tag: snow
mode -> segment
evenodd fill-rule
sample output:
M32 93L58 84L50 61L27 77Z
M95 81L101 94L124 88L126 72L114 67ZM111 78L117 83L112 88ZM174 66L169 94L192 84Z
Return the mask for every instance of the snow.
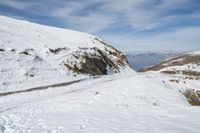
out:
M47 45L51 48L65 47L67 44L67 48L72 49L76 49L79 47L88 47L92 48L97 46L97 45L95 41L90 38L95 38L95 36L84 33L71 30L64 29L46 26L41 25L37 24L34 24L30 22L25 21L21 21L6 17L2 16L0 16L0 35L2 36L1 45L7 48L14 48L12 47L23 50L27 48L27 47L36 49L36 51L41 50L45 50L45 45ZM99 47L100 47L104 48L104 44L98 43ZM5 42L10 42L5 44L7 45L5 46L4 46ZM28 33L29 34L24 34L24 33Z
M172 62L185 62L183 61L187 59L185 57L181 57L183 58L173 60L173 59L172 57L172 61L168 61L165 63L162 64L165 66L167 67L165 67L158 72L165 71L169 71L167 70L172 71L184 71L182 70L187 71L193 71L200 72L200 62L199 64L198 60L194 62L188 63L183 64L185 65L176 65L170 66L170 65L174 63ZM186 53L185 56L194 56L194 58L198 59L200 54L200 51L198 51L194 52Z
M89 55L93 54L98 51L89 48L97 48L100 50L105 51L105 49L110 50L106 52L113 51L115 50L112 47L105 45L103 40L95 36L80 32L71 30L52 27L40 25L25 21L18 20L2 16L0 16L0 49L3 49L5 51L0 51L0 92L8 92L12 91L23 90L33 87L41 86L63 82L76 80L90 77L87 75L78 75L73 72L68 70L64 65L66 62L71 64L71 66L77 65L78 67L80 64L80 59L76 59L73 55L81 55L85 53ZM109 55L108 53L108 57L114 61L116 60L115 55ZM123 68L117 66L121 69L130 69L128 65ZM110 69L110 73L113 73Z
M0 97L0 124L5 133L8 132L86 132L84 133L93 132L107 132L111 133L120 132L133 133L131 132L139 133L148 132L155 133L166 132L186 133L190 132L195 133L199 133L200 111L199 107L193 107L188 104L185 97L177 90L182 87L166 81L165 85L161 80L166 80L170 77L158 74L143 74L137 75L128 73L130 75L122 74L102 77L97 79L91 79L75 84L69 86L38 91L33 92L16 94L4 97Z
M180 66L174 66L166 67L160 70L160 71L171 70L183 70L187 71L187 70L191 71L195 71L200 72L200 65L198 64L193 64L189 63L191 64L187 64Z
M193 56L197 55L200 55L200 51L197 51L188 53L190 55L195 55Z
M182 93L188 89L199 89L200 84L199 80L194 80L186 79L180 76L174 76L157 73L143 73L137 74L128 67L119 73L112 75L93 77L86 75L76 75L72 72L66 70L63 66L58 64L63 61L69 60L74 63L78 60L71 58L71 54L76 52L79 47L85 48L92 48L97 47L102 50L106 48L112 51L113 49L96 40L94 36L79 32L34 24L26 21L20 21L6 17L0 16L0 48L6 50L0 53L0 133L40 133L38 132L50 133L121 133L199 133L200 113L200 107L190 106L186 99ZM80 80L81 78L85 80L68 85L57 87L38 90L34 90L27 92L15 93L4 96L5 92L13 92L39 86ZM50 53L49 48L54 50L60 48L58 55ZM96 51L91 49L86 49L86 53L92 53ZM115 60L114 56L108 57ZM176 79L179 82L171 82ZM183 65L181 69L186 69ZM108 70L111 75L112 70Z

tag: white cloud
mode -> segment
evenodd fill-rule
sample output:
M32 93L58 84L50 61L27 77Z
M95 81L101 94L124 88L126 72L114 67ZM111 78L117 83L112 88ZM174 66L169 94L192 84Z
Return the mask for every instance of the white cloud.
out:
M129 51L148 50L194 50L200 50L200 43L199 45L200 40L199 35L200 37L200 27L184 27L176 29L167 32L159 33L154 34L146 36L134 36L132 37L128 35L120 35L122 36L110 34L104 35L104 38L109 41L112 45L114 45L118 48L124 51Z
M87 31L89 33L96 33L104 29L114 22L114 18L109 17L103 14L90 14L87 16L83 16L75 17L73 16L69 17L68 22L69 22L75 26L77 28L75 29L80 29L84 31Z
M24 10L30 7L31 5L32 7L32 4L25 2L18 1L14 0L1 0L0 3L0 5L8 6L16 9L23 10Z
M188 0L160 0L156 1L152 0L83 0L70 1L62 0L55 1L47 0L39 1L41 0L30 1L26 1L20 2L20 0L3 0L5 1L0 1L0 5L4 5L24 11L31 12L31 13L43 16L48 16L57 18L65 20L73 28L81 30L87 32L92 33L96 33L107 28L113 23L122 22L127 25L131 26L133 30L142 31L154 29L164 26L171 21L175 21L179 18L186 19L190 19L191 15L175 15L172 13L168 13L166 16L166 12L170 12L170 10L177 10L183 6L187 6L192 1ZM87 7L91 5L94 5L99 9L94 11ZM82 11L84 15L77 15L77 13L82 13Z
M29 13L46 17L46 16L61 20L61 21L66 23L69 28L89 33L101 35L104 38L112 43L119 48L124 50L132 48L132 50L145 49L149 48L154 49L160 48L177 49L186 48L191 46L195 47L199 46L198 42L200 42L199 35L200 37L200 27L192 27L192 24L190 27L174 26L169 26L165 32L160 33L146 34L141 34L144 32L161 28L165 27L169 25L177 22L194 21L200 18L199 10L192 12L186 12L185 14L176 12L183 8L190 8L191 0L59 0L55 1L51 0L41 0L19 2L23 0L0 0L0 5L5 5ZM120 33L110 32L105 32L107 29L112 28L113 25L117 25L114 30ZM119 25L124 25L128 27L128 32L122 32L127 29L123 29L116 27ZM173 29L175 27L178 29Z
M76 12L80 12L80 10L84 10L88 5L88 3L68 2L70 3L67 3L61 8L56 9L51 12L50 11L50 16L53 16L64 20L73 28L77 30L80 30L85 31L89 33L96 33L104 29L108 26L114 22L115 18L111 16L109 16L103 13L99 12L92 12L88 13L85 15L75 15Z
M129 24L130 25L131 25L134 30L149 30L153 29L158 28L164 25L170 21L164 21L166 20L162 18L165 18L167 16L169 20L172 17L170 16L174 16L173 13L168 13L166 16L165 14L170 11L175 9L177 10L183 6L190 4L191 1L189 0L163 0L159 1L156 5L155 1L151 0L128 0L126 1L122 0L118 0L112 1L114 0L109 0L102 8L108 12L119 13L117 14L122 14L123 18L124 18L124 22ZM182 16L184 16L183 13ZM174 17L173 20L175 19Z
M65 3L62 7L56 8L55 9L50 11L49 14L51 16L62 18L65 18L70 15L71 17L71 14L77 10L79 10L83 8L83 7L84 6L79 3L75 2L71 2L69 3Z

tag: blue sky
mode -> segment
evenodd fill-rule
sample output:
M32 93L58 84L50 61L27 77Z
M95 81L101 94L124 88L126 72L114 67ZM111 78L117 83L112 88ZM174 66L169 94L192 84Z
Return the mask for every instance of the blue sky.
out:
M117 48L123 51L166 50L200 50L200 0L0 0L0 14L20 19L24 19L29 21L47 25L65 28L72 29L93 34L101 37Z

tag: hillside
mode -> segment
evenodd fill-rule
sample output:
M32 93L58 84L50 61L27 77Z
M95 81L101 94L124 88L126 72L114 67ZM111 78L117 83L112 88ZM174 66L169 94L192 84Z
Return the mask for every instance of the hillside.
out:
M171 78L169 81L172 82L179 84L182 86L182 89L179 89L185 96L188 100L189 103L193 105L200 105L200 89L198 86L194 86L190 87L194 84L194 81L192 80L196 80L198 83L200 79L200 53L198 50L197 52L193 52L181 55L162 62L160 64L153 66L141 69L140 72L145 72L158 73L169 74ZM191 85L186 85L187 83L188 81ZM181 82L181 79L184 80L182 84Z
M159 73L164 69L172 67L184 67L185 64L194 66L193 71L199 71L199 52L189 54L171 59L153 72L137 73L131 69L126 58L121 52L110 46L104 41L98 37L91 35L75 31L44 26L0 16L0 117L0 133L101 133L199 133L200 113L200 108L196 105L200 105L200 83L198 78L190 78L177 74Z
M180 74L193 77L199 78L200 74L200 52L191 52L193 53L188 53L183 55L172 58L168 60L162 62L157 65L141 69L140 72L153 71L158 71L162 73L176 74Z
M134 70L138 71L142 68L154 65L159 63L164 60L171 58L175 56L183 54L183 51L163 51L165 52L157 51L149 51L145 52L128 52L126 55L127 58L129 63Z
M90 76L112 74L120 72L126 70L132 71L129 66L128 62L126 58L122 53L106 43L105 41L98 37L84 33L79 32L70 30L57 28L35 24L30 22L18 20L2 16L0 16L0 65L1 63L0 72L0 91L5 91L15 89L24 89L29 88L33 86L53 84L54 83L68 81L78 78L82 78Z
M183 83L185 80L180 79L181 84L173 83L168 80L172 77L161 76L160 74L152 75L148 75L144 74L140 75L130 75L124 74L122 75L111 75L96 79L91 79L64 87L52 88L45 90L41 90L16 94L0 97L0 132L7 133L11 132L14 133L18 132L25 133L29 132L33 133L38 132L48 132L53 133L66 132L75 133L81 132L85 133L92 132L100 133L105 132L114 133L119 132L132 133L133 131L136 133L158 133L162 132L189 133L199 133L200 114L199 107L191 106L188 104L186 98L178 90L187 86L191 86L190 81L186 80L187 83ZM193 86L200 86L199 82L193 82ZM167 81L164 83L161 81L163 80Z

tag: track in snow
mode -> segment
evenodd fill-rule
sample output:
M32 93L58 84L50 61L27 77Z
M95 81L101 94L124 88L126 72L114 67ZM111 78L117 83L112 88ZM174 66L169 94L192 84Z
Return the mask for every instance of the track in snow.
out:
M42 90L50 88L53 88L66 86L76 83L89 79L87 78L88 79L83 79L72 81L60 83L49 85L36 87L23 90L8 92L0 93L0 97L1 97L14 94L21 93L29 92L38 90ZM93 79L100 78L98 77L93 77Z

